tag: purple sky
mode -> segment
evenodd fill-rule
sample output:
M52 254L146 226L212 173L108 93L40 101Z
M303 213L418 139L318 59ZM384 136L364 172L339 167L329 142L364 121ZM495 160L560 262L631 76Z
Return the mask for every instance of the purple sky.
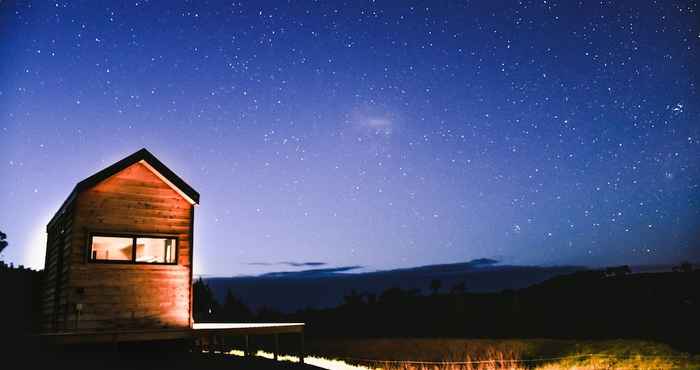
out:
M362 266L377 269L493 258L512 264L612 264L671 263L700 256L700 112L698 94L699 17L696 2L597 1L447 2L147 2L0 2L0 227L7 234L10 245L0 258L36 267L43 265L44 227L76 182L145 146L202 194L195 221L195 265L197 274L230 275L322 267Z

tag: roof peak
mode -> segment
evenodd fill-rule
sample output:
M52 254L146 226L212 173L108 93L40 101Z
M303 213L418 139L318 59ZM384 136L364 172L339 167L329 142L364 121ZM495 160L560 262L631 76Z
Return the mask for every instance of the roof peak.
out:
M141 161L145 161L166 180L172 183L171 185L177 188L195 203L199 204L199 193L190 186L181 178L177 175L164 164L154 155L144 147L87 178L78 183L76 187L80 191L92 186L132 165Z
M142 161L146 163L148 168L152 171L184 197L193 204L199 204L199 193L165 165L154 155L144 147L109 166L77 183L72 192L64 202L57 212L52 218L47 227L50 227L59 214L61 214L77 195L79 193L94 186L99 183L132 165Z

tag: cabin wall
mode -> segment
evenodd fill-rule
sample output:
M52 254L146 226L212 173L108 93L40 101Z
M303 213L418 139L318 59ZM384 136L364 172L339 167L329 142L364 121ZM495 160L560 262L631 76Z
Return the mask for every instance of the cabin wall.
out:
M68 302L68 291L73 220L73 203L69 202L64 212L57 217L47 230L47 244L44 268L45 273L43 282L44 286L41 305L42 309L42 330L46 332L64 330L69 313Z
M139 329L170 327L189 327L191 322L191 230L193 215L193 206L142 164L136 163L93 187L80 193L76 200L71 241L69 305L74 308L70 320L74 330ZM177 238L177 265L168 265L89 262L89 235L94 232L141 235L156 234L168 235ZM77 304L82 306L79 316L74 310Z

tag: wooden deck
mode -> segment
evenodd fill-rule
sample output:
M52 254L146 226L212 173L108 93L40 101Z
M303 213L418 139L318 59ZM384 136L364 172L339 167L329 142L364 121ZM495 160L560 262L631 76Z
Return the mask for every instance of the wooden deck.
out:
M257 335L272 334L295 333L302 333L304 328L304 323L200 323L198 324L193 324L193 328L191 330L198 333L215 333L221 335L233 335L248 334Z
M109 343L114 344L125 342L160 341L171 340L193 340L196 345L206 350L220 350L225 347L224 337L231 336L243 336L245 340L245 353L250 356L249 343L249 335L273 335L275 340L275 360L279 351L278 334L298 334L300 339L299 354L300 360L303 364L304 352L304 323L198 323L191 328L173 329L114 330L104 331L89 331L45 333L39 335L40 339L59 344Z

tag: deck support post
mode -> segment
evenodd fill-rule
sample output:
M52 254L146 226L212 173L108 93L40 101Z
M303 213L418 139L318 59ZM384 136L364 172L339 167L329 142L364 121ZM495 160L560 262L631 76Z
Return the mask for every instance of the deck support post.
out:
M276 361L278 360L279 348L279 335L280 334L276 333L274 335L274 351L273 356L274 354L274 360Z
M300 337L300 345L299 360L300 364L304 364L304 357L305 355L304 350L305 352L304 345L304 334L303 330L299 333Z
M246 334L244 338L245 338L245 344L244 355L245 357L249 357L251 354L250 355L249 339L249 335Z
M227 351L228 353L228 348L226 346L225 339L224 335L220 335L219 338L219 349L220 353L225 354Z

